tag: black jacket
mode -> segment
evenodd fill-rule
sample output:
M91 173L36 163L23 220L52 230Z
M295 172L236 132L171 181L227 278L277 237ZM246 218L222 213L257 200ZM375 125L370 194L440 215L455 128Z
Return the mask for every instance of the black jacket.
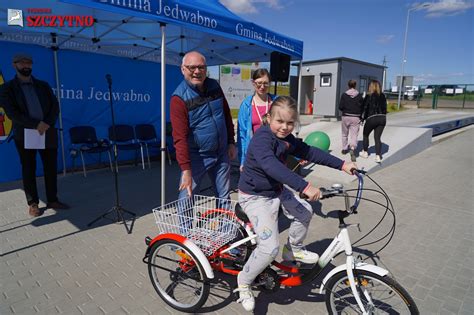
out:
M363 118L364 120L376 115L386 115L387 113L387 103L385 95L382 93L379 95L374 93L370 95L366 95L365 99L364 100L364 113Z
M363 99L360 93L354 97L351 97L351 96L345 93L343 93L340 100L339 105L339 109L342 113L343 116L362 116L363 110Z
M36 129L40 121L29 117L29 115L25 97L21 87L21 81L16 77L0 87L0 105L3 106L7 115L13 121L13 136L15 140L20 143L24 143L24 129ZM33 77L32 81L43 111L43 121L51 127L46 131L45 146L48 148L56 148L58 143L57 132L55 126L59 113L59 106L58 101L51 88L47 82L39 80Z

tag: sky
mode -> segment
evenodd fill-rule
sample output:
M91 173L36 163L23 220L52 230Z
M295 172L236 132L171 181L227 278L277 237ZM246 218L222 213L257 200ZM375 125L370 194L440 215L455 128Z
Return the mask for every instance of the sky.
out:
M308 61L328 58L345 57L382 65L385 57L387 61L387 86L396 84L396 76L400 75L407 15L410 11L406 48L405 75L412 75L417 85L450 83L455 84L474 84L474 0L440 0L425 2L418 2L402 0L220 0L227 8L241 17L256 24L287 36L301 40L304 44L303 60ZM427 6L416 9L423 4Z

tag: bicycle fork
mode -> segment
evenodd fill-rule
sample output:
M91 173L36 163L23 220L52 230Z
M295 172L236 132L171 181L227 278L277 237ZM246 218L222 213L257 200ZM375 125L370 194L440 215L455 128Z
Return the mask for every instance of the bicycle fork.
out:
M346 256L346 270L351 290L356 300L359 307L364 315L369 313L365 310L365 309L360 298L359 293L357 290L356 283L354 277L353 271L355 267L354 263L354 259L351 252L350 256L349 254L348 256L346 251L347 258ZM372 302L369 295L368 297L368 293L363 295L368 299L369 303L373 303ZM359 280L359 285L361 285L360 282Z
M322 254L318 263L323 269L337 254L343 251L345 252L346 258L345 268L341 266L332 270L323 281L322 289L327 280L336 273L345 269L349 280L349 284L353 295L360 309L364 315L368 313L363 304L358 291L357 288L353 270L357 268L353 255L351 243L347 227L358 227L358 224L344 224L336 238L331 243L326 251ZM364 293L365 298L368 300L369 304L373 304L369 295Z

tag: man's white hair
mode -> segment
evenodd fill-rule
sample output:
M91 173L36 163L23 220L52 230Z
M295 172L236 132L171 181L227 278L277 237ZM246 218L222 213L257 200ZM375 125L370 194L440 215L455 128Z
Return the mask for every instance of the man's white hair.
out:
M193 53L198 54L203 58L205 65L206 63L207 65L205 56L200 53L201 52L195 51L191 51L187 53L183 56L182 61L182 66L186 65L185 64L185 61L188 55Z

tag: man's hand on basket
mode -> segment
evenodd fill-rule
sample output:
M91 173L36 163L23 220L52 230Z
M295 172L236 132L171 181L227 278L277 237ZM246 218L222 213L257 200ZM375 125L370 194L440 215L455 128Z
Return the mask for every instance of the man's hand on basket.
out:
M186 189L187 189L188 195L189 196L193 195L192 194L192 175L191 170L184 170L182 173L181 183L180 184L179 189L180 191Z

